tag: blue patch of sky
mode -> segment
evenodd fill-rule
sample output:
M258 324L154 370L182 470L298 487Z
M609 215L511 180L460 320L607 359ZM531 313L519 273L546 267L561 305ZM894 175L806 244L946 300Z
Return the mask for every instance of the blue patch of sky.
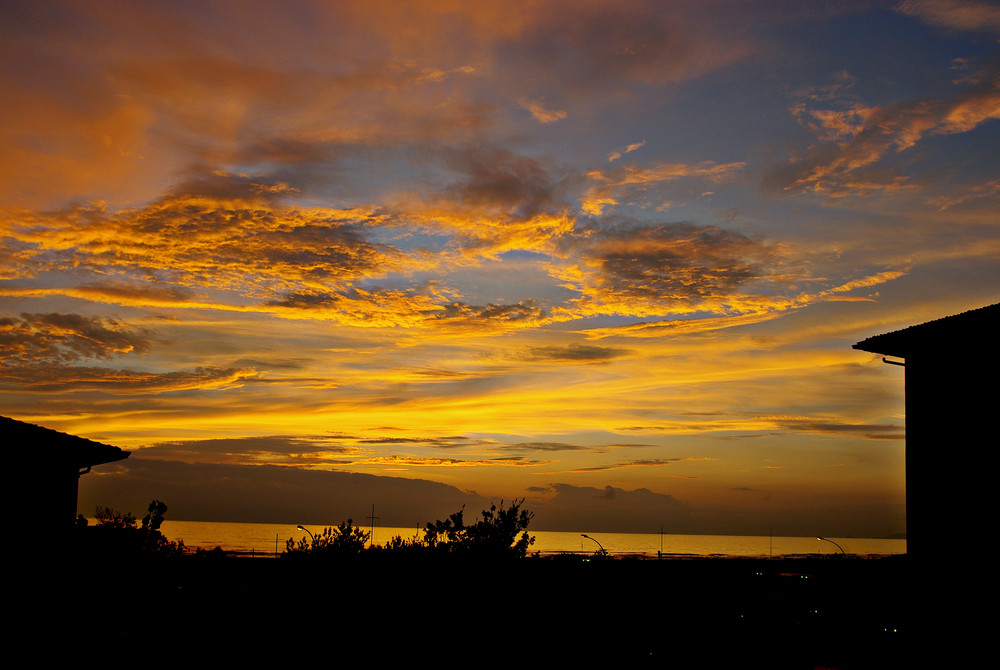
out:
M576 293L560 285L549 276L547 267L530 259L509 259L492 262L485 262L475 268L463 268L448 275L448 281L461 288L462 300L476 304L511 304L534 299L541 306L550 306L563 303L575 297Z
M529 250L524 250L514 249L500 254L499 257L502 260L518 261L521 260L546 260L551 257L547 254Z
M1000 178L1000 163L992 153L982 150L987 146L1000 147L1000 120L990 120L967 132L948 134L931 133L923 137L919 143L898 155L897 160L907 159L909 172L917 180L930 187L946 184L968 186ZM947 155L947 161L940 161L941 155Z
M661 163L678 163L697 164L707 160L719 164L751 161L767 152L772 138L778 136L791 119L784 91L760 69L757 61L751 61L745 64L722 69L676 88L672 93L645 110L637 111L629 120L632 131L647 141L641 150L623 157L620 162L653 165Z
M982 53L983 46L971 43L964 35L938 29L912 18L889 11L875 11L807 25L800 23L784 26L778 30L780 38L791 51L783 61L790 75L799 70L800 86L819 86L830 82L819 78L845 71L856 79L850 91L868 105L884 105L911 99L945 96L953 93L955 73L952 69L953 58Z
M417 227L406 226L402 227L374 227L366 231L366 237L369 242L376 243L388 244L405 253L419 251L430 251L434 252L441 251L449 247L453 242L453 237L450 235L435 233Z

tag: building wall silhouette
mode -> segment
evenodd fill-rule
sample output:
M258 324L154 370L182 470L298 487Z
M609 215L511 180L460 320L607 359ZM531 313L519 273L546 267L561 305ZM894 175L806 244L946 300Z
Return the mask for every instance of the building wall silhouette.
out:
M21 492L20 499L14 496L14 502L25 505L31 516L30 523L39 529L66 533L73 527L77 514L78 481L80 476L89 472L91 467L128 458L130 453L119 448L5 417L0 417L0 434L8 446L7 455L16 464L9 480L12 489Z
M997 387L1000 368L997 360L998 326L1000 322L1000 303L864 339L853 348L905 360L907 554L919 559L934 559L968 541L973 550L991 534L993 451L998 445Z

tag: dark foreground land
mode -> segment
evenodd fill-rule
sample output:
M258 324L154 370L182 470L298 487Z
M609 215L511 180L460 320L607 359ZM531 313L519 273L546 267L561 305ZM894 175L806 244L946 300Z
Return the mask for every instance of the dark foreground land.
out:
M401 662L449 667L531 667L582 663L622 667L743 667L804 668L907 667L925 607L914 571L904 556L871 559L832 557L781 559L593 560L577 557L470 562L443 556L401 555L338 561L190 556L146 560L71 559L40 568L36 600L26 605L25 622L32 636L60 641L96 660L151 666L213 661L257 666L298 663L331 667L357 662Z

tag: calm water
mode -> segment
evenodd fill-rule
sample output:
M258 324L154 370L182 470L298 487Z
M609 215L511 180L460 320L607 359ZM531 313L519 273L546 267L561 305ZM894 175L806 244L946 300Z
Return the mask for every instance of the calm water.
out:
M801 537L736 536L615 533L587 533L612 554L642 554L654 556L662 549L663 553L699 556L771 556L839 553L839 549L830 542ZM182 540L187 547L211 549L217 546L224 550L271 556L284 550L286 540L306 537L306 533L289 524L262 524L174 521L167 520L160 529L170 540ZM545 554L565 552L589 553L599 548L597 543L573 532L533 531L536 540L530 551ZM906 540L857 538L830 538L849 554L862 555L904 554L906 550ZM417 532L416 528L386 528L375 528L373 541L381 545L396 535L411 539ZM322 531L322 526L309 527L314 534Z

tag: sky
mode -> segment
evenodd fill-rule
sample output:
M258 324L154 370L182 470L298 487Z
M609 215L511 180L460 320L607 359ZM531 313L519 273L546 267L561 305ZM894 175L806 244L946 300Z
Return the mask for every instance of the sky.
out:
M865 337L998 302L1000 294L1000 6L978 1L824 2L740 1L270 2L4 2L0 19L0 414L132 450L131 458L81 478L80 511L100 503L140 513L152 497L167 501L174 519L332 523L376 512L384 525L411 526L495 501L524 498L536 530L885 536L905 531L903 369L850 347Z

